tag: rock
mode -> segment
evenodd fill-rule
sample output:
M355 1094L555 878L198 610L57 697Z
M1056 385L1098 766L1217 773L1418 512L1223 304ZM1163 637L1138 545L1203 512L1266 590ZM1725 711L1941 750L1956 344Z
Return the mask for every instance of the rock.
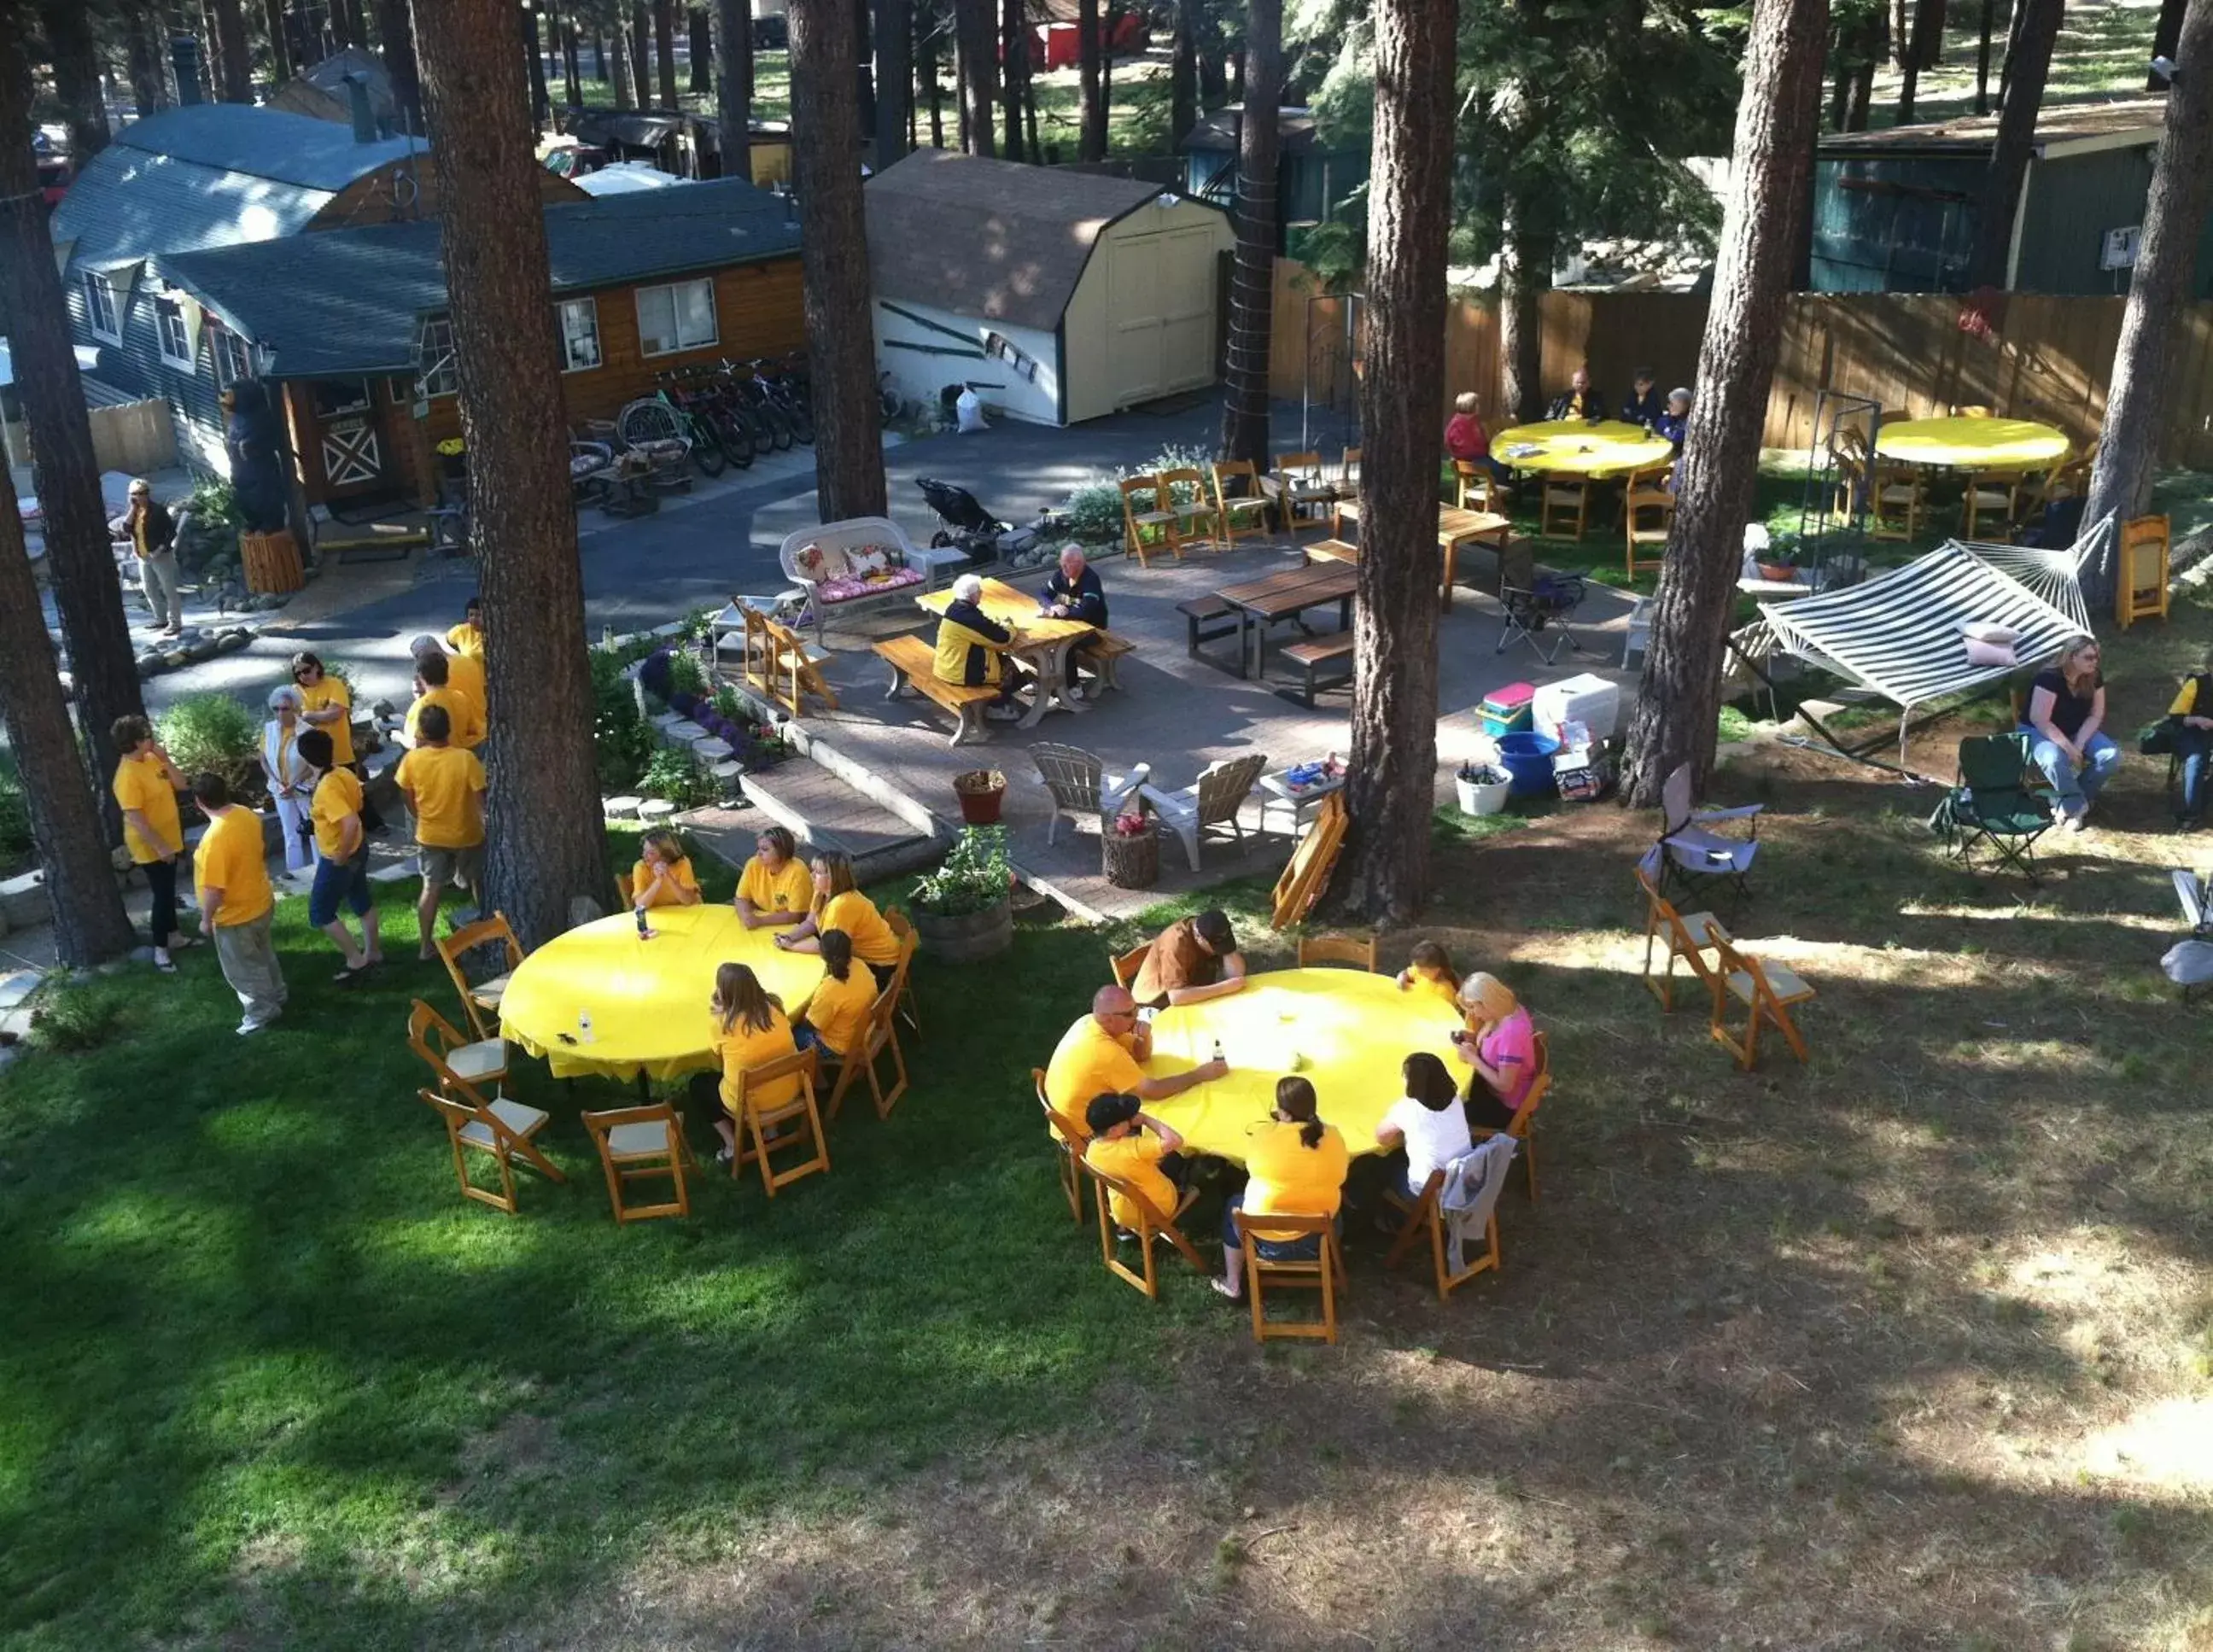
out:
M188 651L180 649L169 651L161 656L165 668L179 668L191 662L192 657Z
M251 634L242 630L233 630L223 633L216 638L215 646L219 653L232 653L241 651L248 646L252 640Z
M34 870L0 882L0 911L10 930L29 929L51 921L51 906L41 871Z
M219 650L216 643L212 638L204 638L188 643L182 651L186 659L191 662L200 662L215 657Z
M119 960L102 963L95 967L95 972L100 976L111 978L122 973L128 966L129 960Z
M568 913L570 929L576 929L605 917L606 913L598 902L588 895L578 895L572 898L569 904Z
M37 989L40 981L40 976L34 971L21 971L0 978L0 1010L11 1009L24 1003Z
M94 970L87 967L78 967L69 970L66 978L68 984L79 986L89 984L96 978Z
M136 659L136 664L138 674L143 676L152 675L165 668L167 664L166 657L159 652L149 651L138 655Z
M155 949L149 946L141 945L133 948L129 955L130 962L147 964L153 962Z

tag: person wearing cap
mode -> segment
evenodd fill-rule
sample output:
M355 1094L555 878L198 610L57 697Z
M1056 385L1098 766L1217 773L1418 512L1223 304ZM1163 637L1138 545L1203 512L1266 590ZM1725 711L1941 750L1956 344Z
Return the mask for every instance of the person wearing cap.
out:
M933 675L939 680L970 687L990 686L999 689L998 698L985 707L985 717L1003 722L1021 715L1012 701L1013 685L1005 667L1004 652L1015 640L1015 631L992 619L982 608L983 582L979 576L967 573L954 580L951 600L942 613L936 637Z
M1210 1060L1180 1075L1149 1076L1141 1064L1151 1056L1150 1032L1138 1019L1137 1003L1127 991L1119 986L1106 986L1095 992L1089 1013L1077 1020L1062 1037L1046 1069L1045 1088L1049 1105L1075 1125L1087 1129L1089 1100L1102 1093L1132 1094L1147 1101L1165 1100L1228 1073L1227 1062Z
M1091 1099L1083 1115L1092 1137L1084 1150L1085 1160L1093 1168L1128 1184L1148 1200L1159 1216L1174 1221L1197 1192L1185 1192L1180 1186L1187 1163L1181 1155L1182 1137L1172 1128L1142 1111L1141 1099L1134 1094L1102 1092ZM1125 1233L1136 1233L1141 1227L1137 1209L1119 1190L1111 1192L1109 1210L1116 1226Z
M1463 979L1459 995L1466 1025L1451 1035L1456 1054L1472 1069L1466 1097L1467 1119L1473 1128L1496 1131L1510 1126L1533 1080L1535 1057L1534 1030L1529 1014L1506 984L1488 972L1474 972Z
M1606 402L1603 393L1594 387L1588 366L1580 366L1573 371L1570 387L1554 399L1548 410L1547 419L1552 421L1578 419L1596 422L1603 418Z
M1150 945L1130 989L1137 1002L1158 1009L1228 996L1241 990L1247 971L1228 918L1220 909L1210 909L1171 924Z
M1668 393L1666 408L1650 427L1654 434L1670 442L1679 457L1682 451L1693 395L1688 387L1677 387Z
M141 477L130 482L126 514L110 522L111 538L132 545L145 600L156 622L167 618L159 635L174 637L181 632L181 591L174 546L176 527L169 511L152 499L149 482Z
M1076 620L1103 630L1108 624L1108 609L1101 580L1096 570L1090 567L1081 546L1072 541L1059 551L1057 570L1041 592L1039 607L1041 616ZM1082 698L1076 647L1071 647L1064 652L1065 684L1072 697Z
M1665 405L1656 387L1656 377L1650 367L1638 367L1634 375L1631 393L1624 403L1621 413L1622 420L1653 430L1665 410Z
M271 716L264 728L259 758L280 826L280 837L287 872L299 872L311 864L308 810L314 779L296 743L308 726L302 721L304 700L298 688L286 685L272 690L266 701Z

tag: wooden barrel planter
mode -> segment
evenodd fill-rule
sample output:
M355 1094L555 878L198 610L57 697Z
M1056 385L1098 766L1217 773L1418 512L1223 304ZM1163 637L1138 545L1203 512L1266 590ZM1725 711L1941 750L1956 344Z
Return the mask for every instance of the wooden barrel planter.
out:
M1160 870L1160 832L1149 820L1143 832L1127 835L1116 832L1111 824L1101 835L1102 875L1113 887L1129 889L1149 889L1156 885Z
M1012 946L1014 936L1011 901L1003 898L991 906L974 912L951 916L935 914L918 906L912 911L912 920L922 949L938 960L951 962L976 961L1001 954Z
M288 529L271 533L242 533L240 537L242 571L248 590L259 594L287 594L299 590L305 582L296 543Z

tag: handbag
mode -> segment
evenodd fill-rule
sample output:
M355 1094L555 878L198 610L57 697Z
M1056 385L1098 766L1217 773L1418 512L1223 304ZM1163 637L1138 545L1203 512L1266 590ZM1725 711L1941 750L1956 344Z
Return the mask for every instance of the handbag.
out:
M2165 717L2143 727L2138 733L2138 750L2142 755L2171 755L2175 748L2177 718Z

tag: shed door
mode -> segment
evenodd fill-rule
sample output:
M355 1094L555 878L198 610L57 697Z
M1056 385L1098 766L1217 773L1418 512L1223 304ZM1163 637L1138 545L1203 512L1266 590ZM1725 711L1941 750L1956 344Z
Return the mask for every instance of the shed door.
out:
M1214 238L1204 227L1118 236L1109 241L1109 286L1115 401L1118 407L1213 382L1215 375L1214 314Z

